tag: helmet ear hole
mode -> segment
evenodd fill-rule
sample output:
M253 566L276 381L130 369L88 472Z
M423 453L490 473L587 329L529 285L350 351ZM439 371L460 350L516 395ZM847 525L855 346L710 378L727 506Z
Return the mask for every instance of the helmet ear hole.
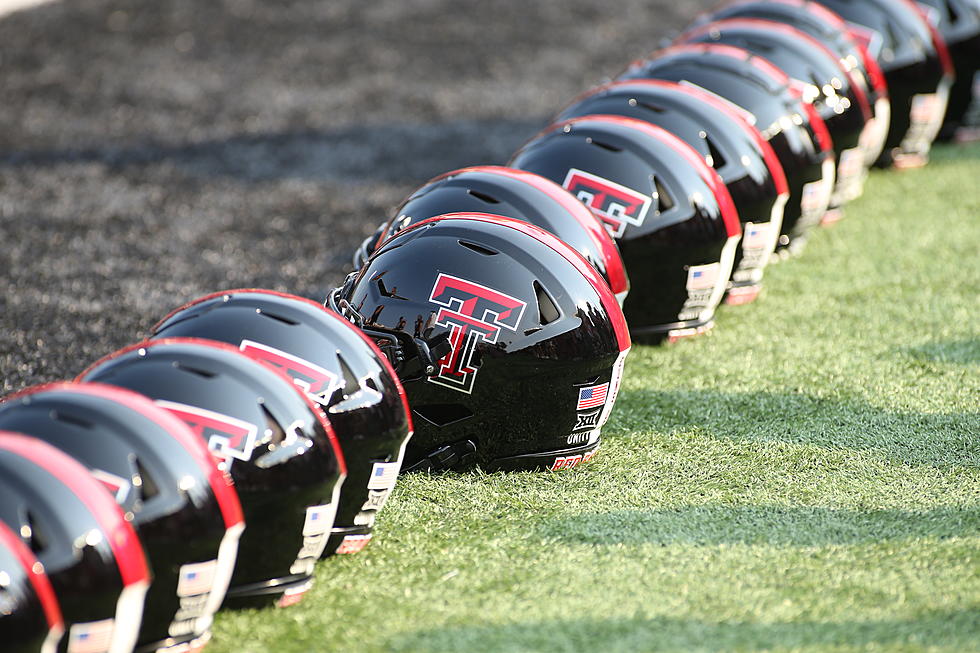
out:
M539 321L542 326L558 320L561 314L556 304L541 284L536 279L533 284L538 307L539 317Z
M472 411L465 406L458 404L430 404L426 405L417 405L412 408L413 412L427 422L437 427L444 427L465 420L473 415Z

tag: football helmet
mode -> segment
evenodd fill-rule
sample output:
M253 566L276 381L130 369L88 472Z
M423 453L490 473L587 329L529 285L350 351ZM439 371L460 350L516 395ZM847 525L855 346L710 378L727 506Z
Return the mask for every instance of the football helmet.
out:
M844 169L843 178L848 179L850 172L848 165L865 171L880 155L883 150L890 120L890 103L884 76L877 62L864 47L853 37L847 24L835 13L812 0L734 0L719 9L700 15L694 24L703 25L714 21L733 18L763 19L786 24L802 31L830 50L837 59L840 65L851 77L851 81L867 95L871 116L860 136L865 166L859 166L857 161L849 160L857 156L853 149L847 154L838 153L841 160L839 167ZM854 199L862 192L865 174L855 175L851 184L837 184L844 196L834 200L837 204Z
M950 90L949 103L945 119L939 136L940 140L950 140L965 135L959 129L964 123L969 108L974 99L974 89L980 67L980 0L919 0L919 6L926 10L926 16L938 29L946 43L954 66L956 79Z
M892 118L884 151L876 164L884 166L893 164L904 167L925 165L932 142L938 133L945 115L954 72L945 43L912 0L815 0L841 16L849 24L851 31L879 61L887 82L892 105Z
M721 44L685 44L670 47L656 53L650 58L633 62L619 78L624 79L661 79L698 85L742 107L754 118L753 124L774 149L782 165L790 187L791 197L786 207L777 249L781 257L801 251L812 227L820 223L826 213L834 186L836 172L832 140L824 122L813 105L804 101L798 84L769 62L743 49Z
M412 224L437 215L459 212L486 212L527 221L557 236L586 258L604 278L622 305L629 290L629 283L622 260L615 243L592 213L566 191L552 181L528 172L500 166L478 166L453 171L436 177L414 192L394 212L395 217L382 224L374 235L365 240L354 256L354 265L358 269L384 239Z
M210 624L224 597L235 564L238 542L244 523L237 493L217 468L205 445L184 423L143 396L125 389L99 384L60 383L28 388L0 402L0 429L20 432L48 442L78 460L108 489L137 530L154 578L147 593L136 650L141 652L182 651L201 647L210 637Z
M802 85L805 100L812 102L825 122L833 141L837 163L836 184L829 206L833 210L839 210L849 196L859 195L866 172L865 155L861 147L863 133L871 117L870 102L856 75L842 66L838 56L817 40L791 25L769 20L753 18L731 18L717 21L691 29L680 36L678 42L720 43L742 48L765 58Z
M61 611L49 579L43 567L34 554L20 538L2 522L0 522L0 639L9 653L46 653L54 650L63 635L64 627Z
M526 222L493 215L468 213L439 216L418 223L388 238L354 274L328 296L329 305L383 345L401 375L415 418L416 431L405 452L408 470L464 469L477 465L486 470L568 469L591 459L600 443L600 430L614 406L630 341L622 311L602 277L578 254L553 235Z
M784 208L789 196L787 181L782 167L772 147L748 121L749 115L737 106L699 87L661 80L641 80L613 82L593 89L559 112L555 122L591 114L621 115L646 121L664 128L698 151L707 164L718 172L732 197L742 225L743 237L736 254L726 299L729 304L743 304L754 300L761 288L765 268L780 233Z
M635 288L623 306L633 339L654 343L694 335L712 328L714 312L727 288L741 233L737 211L721 178L689 144L662 128L638 119L612 115L594 115L573 118L550 126L516 152L510 164L556 180L591 208L618 240L622 256Z
M334 523L324 554L357 552L370 541L376 516L393 488L402 460L404 449L413 428L403 388L389 362L363 333L343 318L310 300L269 290L241 289L209 294L176 309L153 328L151 338L194 337L227 342L249 356L280 368L325 411L341 446L348 469Z
M338 502L340 488L346 473L343 455L324 413L279 370L255 361L229 345L209 340L179 338L134 344L105 357L85 370L76 380L86 382L96 381L128 388L144 394L188 424L205 441L222 470L230 473L241 500L246 526L239 543L238 557L224 604L235 608L274 602L283 607L299 601L312 584L313 566L325 547Z
M110 653L129 653L135 646L140 627L145 595L151 576L138 536L109 492L77 461L51 445L26 435L0 431L0 522L19 536L41 564L53 588L63 619L65 633L55 649L61 653L79 650L85 645Z

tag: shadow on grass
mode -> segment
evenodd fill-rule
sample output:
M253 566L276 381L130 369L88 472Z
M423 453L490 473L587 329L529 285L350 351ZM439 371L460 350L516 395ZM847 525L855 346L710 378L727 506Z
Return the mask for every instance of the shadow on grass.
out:
M903 350L917 360L945 364L975 365L980 364L980 339L966 339L948 342L937 342L925 344L920 346Z
M967 508L946 508L917 512L894 510L857 511L820 508L792 508L780 506L735 506L706 505L664 510L631 510L579 515L549 520L538 527L542 537L573 543L609 545L622 544L656 544L665 546L679 543L703 546L734 544L789 546L843 545L878 542L895 539L928 538L947 538L980 533L980 505Z
M643 651L648 652L690 650L710 652L730 651L809 650L814 649L873 650L905 644L914 647L941 646L948 650L975 650L980 642L980 620L976 608L950 611L932 611L906 619L887 619L875 621L800 621L789 623L754 623L740 622L720 623L694 619L651 618L619 618L603 619L591 615L609 608L605 606L581 606L581 617L558 620L491 625L450 625L401 635L385 647L397 651L429 651L434 653L465 651Z
M775 441L815 445L832 449L854 449L880 452L891 461L909 465L958 466L980 467L980 412L943 414L888 412L861 401L851 400L845 402L798 393L730 393L703 390L659 392L652 389L631 389L620 392L617 418L603 432L603 437L614 437L621 428L652 430L666 432L696 428L717 439Z
M362 184L366 182L419 183L443 172L463 166L505 162L518 147L547 123L547 118L460 120L441 123L357 125L332 131L303 130L241 136L186 144L145 143L137 145L27 151L0 153L0 167L43 166L97 162L112 168L170 163L193 175L203 177L229 177L249 182L288 179L343 182L349 184Z

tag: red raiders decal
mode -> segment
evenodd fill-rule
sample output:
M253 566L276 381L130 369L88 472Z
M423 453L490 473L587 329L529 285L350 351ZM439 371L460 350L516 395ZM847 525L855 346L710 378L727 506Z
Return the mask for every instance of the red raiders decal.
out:
M256 440L258 429L256 425L235 418L194 406L157 399L156 404L168 410L187 424L199 436L206 441L209 449L216 458L227 462L229 468L234 458L245 461L250 459Z
M273 365L281 369L291 378L295 385L303 390L319 403L326 405L332 392L339 383L339 375L306 360L270 346L246 339L241 341L239 347L240 351L253 359L262 361Z
M606 225L609 232L615 238L621 238L628 224L638 226L642 224L652 203L652 198L637 191L615 183L590 173L572 167L568 172L562 185L593 211Z
M496 342L501 328L516 331L527 303L485 286L440 272L435 282L429 300L441 307L436 316L436 323L450 329L451 352L438 361L439 369L437 375L429 377L428 381L451 389L471 394L478 369L471 364L477 343L481 340L491 344Z

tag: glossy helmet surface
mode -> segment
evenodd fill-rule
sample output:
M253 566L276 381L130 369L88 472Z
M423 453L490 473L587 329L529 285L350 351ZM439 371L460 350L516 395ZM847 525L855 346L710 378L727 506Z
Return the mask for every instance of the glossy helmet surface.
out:
M516 152L510 165L540 174L561 183L604 220L617 240L634 288L623 306L633 338L654 342L697 334L712 327L714 313L728 285L741 231L737 211L721 178L690 145L662 128L637 119L611 115L595 115L576 118L551 125Z
M128 390L100 384L59 383L29 388L4 399L0 406L0 429L21 432L45 441L80 461L109 491L137 529L154 578L147 593L137 651L175 651L200 646L210 638L210 624L223 599L235 564L238 542L244 523L237 494L215 465L205 446L184 423L145 397Z
M43 566L61 610L65 633L55 649L61 653L97 643L111 653L131 651L136 643L141 621L145 595L151 577L138 536L111 495L82 465L67 454L38 439L7 431L0 434L0 522L19 536Z
M825 122L833 141L837 163L836 185L830 203L831 208L839 208L849 196L858 195L866 173L865 162L866 156L861 147L862 137L871 116L870 101L856 75L843 67L838 56L817 40L793 26L770 20L751 18L732 18L717 21L691 29L680 36L678 42L720 43L742 48L765 58L793 79L801 83L805 99L812 102Z
M832 52L841 66L851 77L853 83L867 95L871 115L861 135L861 146L864 155L865 169L877 159L883 150L890 122L891 109L885 78L877 62L863 45L855 39L846 23L836 13L811 0L734 0L722 7L699 16L693 24L702 25L723 19L738 18L761 19L783 23L804 32ZM863 183L853 183L843 189L845 201L855 199L863 189ZM865 174L858 177L858 182L863 182ZM843 176L847 179L849 170L845 170Z
M886 77L892 104L892 119L883 154L877 164L884 166L895 164L905 166L921 165L926 161L930 147L940 128L945 114L954 71L944 42L923 16L915 3L910 0L816 0L839 15L850 25L852 33L860 39L877 59Z
M601 428L613 408L630 342L622 311L608 286L586 261L556 237L526 222L485 214L451 214L422 221L386 240L364 266L328 297L329 305L385 345L404 383L415 418L416 431L406 451L407 468L425 470L463 469L477 465L487 470L567 469L592 458L599 444Z
M238 557L224 605L238 607L276 601L282 606L297 602L312 584L313 566L325 547L346 473L343 456L327 419L311 400L277 369L255 361L225 343L187 338L142 342L110 354L87 369L76 380L87 382L96 381L128 388L144 394L183 420L205 441L222 470L229 472L239 495L247 526L240 539Z
M383 240L404 228L431 217L455 212L485 212L527 221L559 237L589 261L606 281L622 306L629 289L629 283L621 257L615 243L592 213L566 191L554 182L529 172L500 166L478 166L453 171L436 177L411 194L394 212L394 217L382 224L374 235L366 240L354 255L354 264L358 269Z
M63 636L64 624L57 598L42 565L21 538L0 520L0 640L8 653L45 653L53 650Z
M661 80L624 80L603 85L584 94L557 114L556 122L590 114L620 115L645 121L664 128L695 149L720 176L733 200L742 225L743 237L737 250L726 301L733 304L746 303L754 300L761 288L765 268L780 233L785 205L789 198L789 191L784 171L773 149L757 129L749 123L747 114L735 105L699 87Z
M964 125L967 113L974 99L974 86L976 77L980 68L980 0L919 0L920 6L926 10L926 16L940 32L948 47L955 71L956 80L951 88L947 112L939 138L943 140L950 140L957 136L957 129Z
M400 468L405 447L413 428L405 393L387 359L361 331L335 313L307 299L267 290L237 289L207 295L178 308L154 327L151 338L194 337L227 342L249 356L280 368L326 412L343 452L348 474L341 491L340 503L324 554L357 552L370 541L375 518L392 490Z
M624 79L660 79L695 84L724 98L746 110L754 119L754 125L774 149L787 177L791 195L786 207L777 250L784 256L801 250L812 227L820 223L828 208L836 174L832 140L824 122L812 104L804 101L797 83L766 60L740 48L717 44L686 44L673 46L653 54L651 58L633 62L619 78Z

